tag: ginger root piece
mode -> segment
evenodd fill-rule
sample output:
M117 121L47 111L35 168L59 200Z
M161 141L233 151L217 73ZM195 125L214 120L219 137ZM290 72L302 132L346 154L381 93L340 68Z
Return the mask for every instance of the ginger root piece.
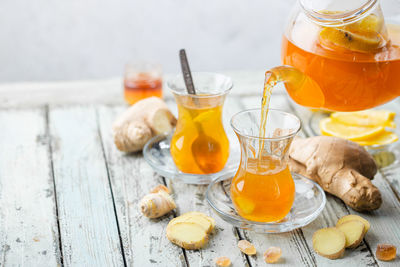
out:
M346 248L355 248L359 246L364 236L365 231L365 227L363 223L359 221L355 220L349 220L351 221L344 222L335 227L337 228L344 233L346 240Z
M267 263L276 263L280 259L282 252L281 248L277 247L270 247L265 251L263 257L264 255L264 261Z
M179 223L183 222L194 223L198 225L203 228L203 229L207 234L211 233L215 226L215 220L212 218L200 212L189 212L171 220L169 224Z
M231 266L231 261L228 257L222 256L223 257L219 257L215 259L215 262L218 267L227 267Z
M376 256L378 259L379 260L386 261L390 261L395 259L396 257L396 246L389 244L378 244L376 251Z
M313 248L315 252L324 257L331 259L337 259L343 256L345 250L346 242L345 234L341 231L334 227L324 228L318 230L314 233L312 238L313 244Z
M196 223L192 222L177 222L168 224L166 234L168 239L173 243L185 249L192 250L199 249L206 245L208 241L208 236L206 232L203 227Z
M364 235L367 233L370 228L370 223L365 219L360 216L352 214L341 217L337 222L336 225L337 228L340 224L342 224L346 222L355 220L360 222L364 224Z
M207 244L208 240L208 234L211 233L215 226L215 220L212 218L200 212L189 212L173 219L169 222L167 227L166 234L167 238L173 243L183 248L188 249L199 249L203 247Z
M150 191L155 193L150 193L144 196L139 203L140 209L144 216L151 218L157 218L162 216L176 208L176 205L173 199L169 194L168 188L164 188L160 185L156 187Z
M308 138L295 138L291 146L289 155L290 159L289 164L291 171L301 174L315 181L326 191L340 198L349 206L355 210L360 211L369 211L378 209L381 205L382 201L380 191L372 184L371 180L377 172L377 167L371 155L361 146L353 142L339 138L326 136L317 136Z
M165 103L161 98L155 97L151 97L142 100L129 107L126 111L117 118L113 125L113 129L114 143L119 150L126 152L134 152L142 150L142 149L149 139L156 135L163 134L170 132L176 124L176 119L170 111Z
M247 255L255 255L256 253L256 249L254 245L248 241L246 240L240 240L237 245L238 245L238 247L241 251L242 252Z
M164 185L160 184L158 185L151 190L150 193L157 193L161 191L163 191L169 194L171 194L171 192L169 188Z

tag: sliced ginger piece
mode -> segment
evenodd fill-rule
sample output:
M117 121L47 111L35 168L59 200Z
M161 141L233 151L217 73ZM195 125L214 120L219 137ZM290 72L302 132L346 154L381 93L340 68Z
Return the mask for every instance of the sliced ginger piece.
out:
M389 244L378 244L376 251L376 256L379 260L388 261L394 260L396 257L396 246Z
M337 259L343 256L345 250L346 242L345 234L338 229L334 227L324 228L318 230L314 233L312 238L314 251L320 255L327 258L332 259Z
M357 220L349 220L351 221L344 222L338 225L337 228L344 233L346 240L346 248L354 248L358 247L362 240L364 236L365 232L365 228L363 223Z
M256 253L256 249L254 245L248 241L246 240L240 240L237 245L238 245L238 247L241 251L242 252L247 255L255 255Z
M370 228L370 223L365 219L360 216L352 214L341 217L337 222L336 225L337 228L340 224L342 224L346 222L355 220L360 222L364 224L364 235L367 233Z
M231 266L231 261L228 257L224 256L216 258L215 262L218 267L227 267Z
M194 223L203 228L203 229L207 234L212 232L215 226L215 220L212 218L200 212L188 212L174 219L170 222L170 224L179 223L183 222Z
M167 225L166 235L169 240L173 243L185 249L192 250L199 249L203 247L207 244L208 240L208 236L206 232L203 227L196 223L188 222L181 222L171 223L175 220L173 220Z

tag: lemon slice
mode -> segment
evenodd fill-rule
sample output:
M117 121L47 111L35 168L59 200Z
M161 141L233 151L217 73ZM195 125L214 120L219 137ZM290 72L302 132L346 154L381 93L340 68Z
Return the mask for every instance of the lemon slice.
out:
M359 140L364 140L373 138L379 135L386 130L381 126L368 127L358 126L346 125L335 121L330 118L325 118L320 121L320 130L323 135L334 136L354 141Z
M374 14L369 15L363 19L354 23L349 24L344 27L350 31L369 32L373 32L378 33L382 31L384 25L384 21L382 17L378 17L378 16Z
M396 113L390 111L384 110L365 110L367 111L347 112L335 112L330 115L332 120L343 124L357 126L367 126L365 127L381 126L394 128L397 126L393 121Z
M376 136L373 138L365 140L355 141L361 145L365 146L378 145L387 145L395 142L398 141L398 137L396 134L389 131L385 131L380 134L381 135Z
M375 33L371 33L352 32L343 28L336 28L326 27L321 30L319 39L321 44L327 47L334 47L334 46L346 48L346 49L359 52L369 52L377 49L381 47L383 40L379 34Z
M210 111L203 112L201 113L192 120L195 122L196 122L200 123L210 119L211 118L218 115L218 112L214 110L208 110Z
M378 49L384 44L386 31L383 18L379 17L375 14L371 14L359 21L340 27L323 27L320 33L320 37L319 39L321 44L329 48L341 47L350 50L360 52L369 52Z

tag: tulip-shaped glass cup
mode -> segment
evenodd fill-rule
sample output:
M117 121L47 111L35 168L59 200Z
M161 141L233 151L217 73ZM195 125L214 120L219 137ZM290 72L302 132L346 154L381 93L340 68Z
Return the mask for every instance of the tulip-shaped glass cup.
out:
M270 109L268 113L264 138L259 137L261 117L261 109L253 109L240 112L233 116L231 120L231 124L239 140L241 149L241 158L240 165L237 172L232 181L231 188L231 195L232 201L239 215L248 220L260 222L277 222L284 218L289 212L293 204L295 193L295 187L294 182L288 167L289 150L291 142L301 127L301 122L296 116L282 111Z
M230 78L221 74L196 72L192 73L194 84L196 91L196 95L187 93L182 74L166 83L172 91L178 106L178 122L174 133L171 142L170 152L175 164L179 170L186 173L199 174L207 174L219 172L224 168L229 156L229 142L223 126L222 117L223 104L226 96L232 87L232 82Z

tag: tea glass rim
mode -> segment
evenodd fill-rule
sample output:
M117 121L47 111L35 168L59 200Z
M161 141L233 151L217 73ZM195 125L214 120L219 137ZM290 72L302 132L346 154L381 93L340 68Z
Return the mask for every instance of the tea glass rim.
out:
M282 114L288 115L292 117L296 120L298 121L298 127L291 133L286 135L282 135L277 137L261 137L258 135L252 135L246 134L239 130L238 128L234 126L234 121L236 117L244 113L248 113L256 111L261 112L261 108L251 108L253 109L248 109L240 111L233 115L230 121L230 124L235 133L243 137L254 139L272 141L278 141L287 139L292 138L299 132L302 126L302 123L299 117L292 113L287 112L282 110L269 108L268 111L268 116L272 115L271 114L270 112L278 112Z
M222 78L226 79L228 84L227 88L216 93L202 94L189 94L186 90L179 90L181 91L176 90L172 84L178 80L178 79L182 79L183 81L183 74L178 74L173 77L168 79L166 83L167 86L171 92L179 96L190 96L194 98L200 98L204 99L216 97L225 95L229 93L229 92L233 87L233 83L231 77L228 76L220 73L214 72L192 72L192 76L198 75L202 75L219 76Z

